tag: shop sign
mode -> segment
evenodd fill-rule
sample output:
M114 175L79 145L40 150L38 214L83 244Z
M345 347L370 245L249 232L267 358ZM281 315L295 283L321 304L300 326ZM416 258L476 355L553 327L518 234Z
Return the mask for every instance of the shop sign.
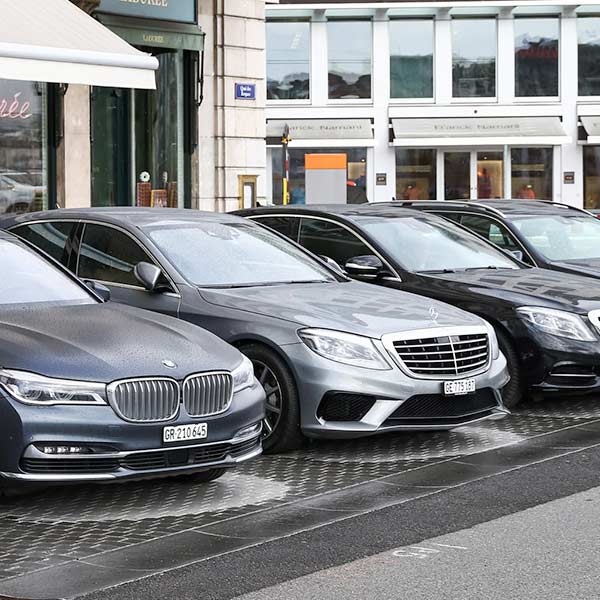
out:
M267 120L267 137L281 139L286 124L289 128L290 137L294 140L305 140L318 139L322 140L339 139L373 139L371 119L323 119L309 120L292 119L290 120Z
M235 83L235 100L256 100L256 84L240 83Z
M31 102L21 99L21 93L19 92L10 97L0 97L0 119L22 120L23 121L30 119L33 115L31 111Z
M564 183L567 184L574 184L575 182L575 173L573 172L564 172Z
M387 173L377 173L376 176L376 185L380 185L383 186L387 185Z
M196 23L197 19L197 15L196 0L101 0L98 12L141 18L164 20L188 23Z

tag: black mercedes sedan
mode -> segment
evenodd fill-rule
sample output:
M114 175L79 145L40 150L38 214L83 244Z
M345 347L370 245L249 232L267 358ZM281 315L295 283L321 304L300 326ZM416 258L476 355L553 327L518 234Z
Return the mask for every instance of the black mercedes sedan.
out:
M452 304L481 316L494 326L503 352L508 362L511 381L503 390L504 405L515 407L526 393L540 396L546 393L587 393L600 391L600 285L585 277L530 267L464 228L436 215L394 206L372 204L357 206L296 206L261 208L237 212L289 237L314 253L335 261L352 277L384 286L412 292Z
M433 202L402 202L384 203L390 207L403 207L426 211L439 215L458 223L503 249L512 253L527 264L547 269L588 276L600 279L600 220L587 211L563 204L537 200L486 200L473 202L455 201Z
M102 301L108 290L97 285L95 292L11 234L0 232L0 387L0 495L31 484L57 484L89 481L100 482L155 476L194 476L198 482L218 479L226 469L261 453L261 424L264 414L264 391L253 376L252 365L238 350L199 327L165 316L122 305Z

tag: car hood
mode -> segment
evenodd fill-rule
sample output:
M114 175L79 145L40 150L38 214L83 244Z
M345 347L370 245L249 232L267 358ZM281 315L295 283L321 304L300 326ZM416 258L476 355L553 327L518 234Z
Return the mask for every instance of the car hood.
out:
M561 271L575 274L584 275L588 277L596 277L600 279L600 259L596 258L597 259L585 259L556 262L552 263L553 267Z
M439 326L481 325L483 321L478 317L447 304L409 293L357 282L332 282L312 284L290 284L217 290L204 288L199 291L206 301L221 306L285 320L301 326L332 329L378 338L385 334Z
M52 377L93 381L107 383L119 379L153 376L181 379L192 373L222 369L230 370L240 364L241 357L238 351L215 336L198 327L176 319L115 303L78 305L58 308L23 307L0 310L0 367L32 372ZM163 360L173 361L178 366L172 370L163 365Z
M537 268L517 269L462 271L443 274L426 274L427 278L452 282L456 287L467 288L471 294L490 296L520 306L541 306L583 314L587 314L590 310L600 308L600 284L586 277Z

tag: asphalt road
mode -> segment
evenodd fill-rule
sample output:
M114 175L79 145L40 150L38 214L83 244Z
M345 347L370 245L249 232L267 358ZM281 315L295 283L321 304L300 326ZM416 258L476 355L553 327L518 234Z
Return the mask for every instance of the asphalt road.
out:
M600 487L577 494L447 535L424 540L415 545L405 546L337 567L328 569L250 594L238 596L238 600L335 600L362 599L397 600L403 598L414 600L432 600L484 599L489 600L522 599L591 600L600 596Z

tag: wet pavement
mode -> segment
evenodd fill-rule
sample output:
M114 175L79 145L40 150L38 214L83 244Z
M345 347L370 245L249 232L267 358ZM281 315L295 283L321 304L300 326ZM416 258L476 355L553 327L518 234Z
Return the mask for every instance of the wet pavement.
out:
M600 403L592 397L530 404L509 418L445 433L409 435L395 434L348 442L314 442L300 452L257 459L213 483L200 485L171 479L117 485L64 487L20 499L0 507L0 595L27 598L69 598L259 544L386 507L421 498L455 486L600 444Z

